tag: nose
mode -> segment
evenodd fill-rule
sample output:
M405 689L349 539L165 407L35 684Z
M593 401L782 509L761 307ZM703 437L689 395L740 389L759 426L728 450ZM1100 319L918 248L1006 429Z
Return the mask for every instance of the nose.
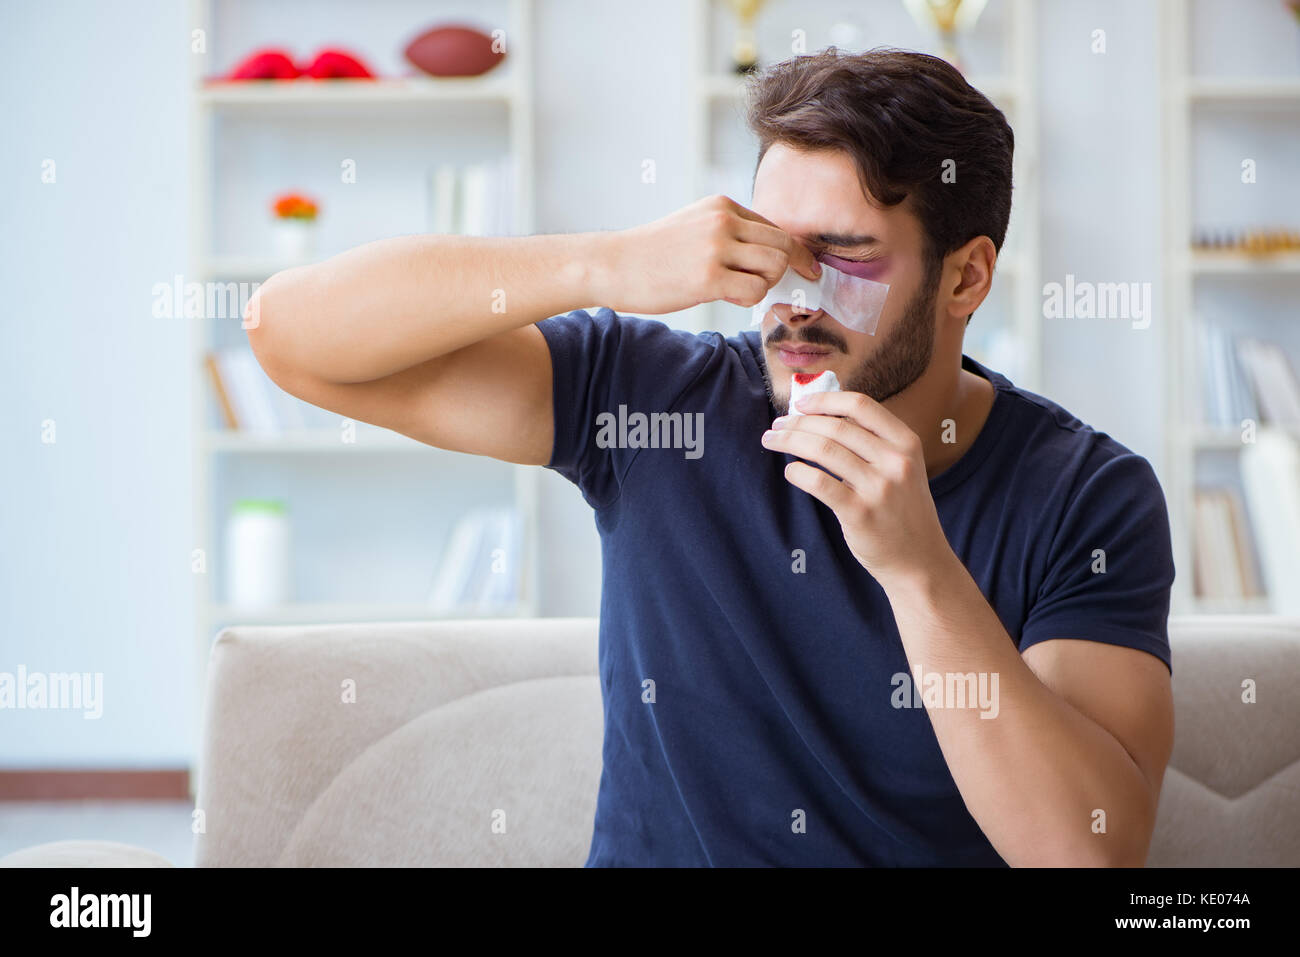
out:
M773 305L772 311L777 321L790 328L797 328L803 325L813 323L820 319L825 313L820 309L809 311L806 307L802 307L802 311L791 304L782 303Z

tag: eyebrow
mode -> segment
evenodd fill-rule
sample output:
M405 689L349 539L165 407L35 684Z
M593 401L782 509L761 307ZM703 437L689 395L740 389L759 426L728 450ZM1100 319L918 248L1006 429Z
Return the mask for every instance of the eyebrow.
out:
M879 244L880 240L870 235L861 235L826 233L819 233L811 238L811 242L816 245L840 248L855 248Z

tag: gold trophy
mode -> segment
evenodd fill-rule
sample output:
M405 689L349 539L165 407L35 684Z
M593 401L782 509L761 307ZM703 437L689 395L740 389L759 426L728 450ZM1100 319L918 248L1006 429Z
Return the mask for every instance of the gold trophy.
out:
M917 23L924 28L935 28L940 36L943 58L961 70L962 66L957 44L958 34L972 28L985 7L987 0L904 0L904 5Z
M758 57L754 27L754 22L766 0L728 0L728 4L739 22L739 27L733 47L733 71L739 74L747 74L757 69Z

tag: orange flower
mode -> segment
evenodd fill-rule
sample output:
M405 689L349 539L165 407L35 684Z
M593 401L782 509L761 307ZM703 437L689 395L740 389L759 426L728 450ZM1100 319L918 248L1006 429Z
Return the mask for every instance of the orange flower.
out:
M286 193L276 198L273 204L273 210L276 216L283 219L289 218L310 220L316 217L318 210L317 204L307 196L296 193Z

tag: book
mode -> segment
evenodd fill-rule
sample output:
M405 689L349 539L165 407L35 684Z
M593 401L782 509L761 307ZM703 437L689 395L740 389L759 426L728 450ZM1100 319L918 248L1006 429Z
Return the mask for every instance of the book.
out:
M1248 377L1243 370L1239 354L1239 347L1219 326L1206 322L1199 322L1196 326L1200 367L1201 397L1201 422L1207 427L1237 430L1245 419L1258 420L1258 413Z
M204 364L210 378L223 423L225 428L234 430L239 428L239 422L230 401L228 392L215 355L209 351L204 358Z
M428 215L427 227L429 232L440 235L454 234L458 228L459 211L457 202L458 188L458 173L456 167L449 163L442 163L431 172L428 181Z
M215 360L238 426L243 431L254 434L273 436L281 433L280 418L276 410L277 400L273 392L280 391L266 375L250 349L241 347L219 350Z
M438 615L466 614L491 614L511 610L520 597L522 524L517 510L511 507L481 507L469 510L459 519L448 537L429 595L428 606Z
M428 230L433 234L475 236L511 235L514 229L514 204L517 187L515 178L513 157L506 157L459 166L444 162L429 172L426 185L427 201L426 217Z
M1262 575L1272 613L1279 615L1300 615L1300 442L1295 435L1276 427L1260 427L1255 442L1244 444L1239 460L1242 482L1259 552Z
M1286 355L1278 345L1247 337L1237 344L1238 354L1251 382L1263 421L1289 431L1294 435L1300 435L1300 387Z
M1237 537L1231 525L1232 517L1226 496L1222 489L1203 489L1196 492L1194 500L1194 515L1196 538L1194 557L1194 581L1196 593L1199 597L1213 599L1238 599L1245 596L1244 577L1237 545Z

